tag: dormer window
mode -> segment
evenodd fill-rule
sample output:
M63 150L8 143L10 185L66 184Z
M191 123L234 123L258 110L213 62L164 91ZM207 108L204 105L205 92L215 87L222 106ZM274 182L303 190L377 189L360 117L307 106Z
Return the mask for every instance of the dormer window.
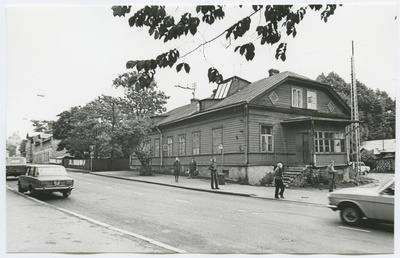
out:
M302 108L303 106L302 89L296 88L292 88L292 107Z
M225 98L226 97L229 90L230 82L230 81L228 82L224 82L226 83L219 84L214 98L219 99Z

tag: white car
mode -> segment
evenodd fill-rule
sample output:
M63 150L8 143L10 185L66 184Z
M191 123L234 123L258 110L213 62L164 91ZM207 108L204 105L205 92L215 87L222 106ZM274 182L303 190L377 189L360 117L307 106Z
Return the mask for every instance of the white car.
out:
M367 187L358 187L342 189L332 192L328 194L329 203L328 207L335 211L340 209L340 217L345 224L352 225L360 224L362 218L366 218L372 220L377 220L392 223L394 223L395 184L394 178L390 178L381 183L378 187L369 188Z
M365 163L363 162L358 162L358 172L363 175L365 175L370 172L370 167L365 165Z

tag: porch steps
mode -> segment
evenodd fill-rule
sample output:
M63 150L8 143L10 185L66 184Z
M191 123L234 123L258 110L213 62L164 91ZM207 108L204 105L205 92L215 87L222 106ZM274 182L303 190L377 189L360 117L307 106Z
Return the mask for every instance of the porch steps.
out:
M283 172L283 183L287 186L289 186L293 180L305 170L306 170L306 167L298 166L294 166L292 167L287 167Z

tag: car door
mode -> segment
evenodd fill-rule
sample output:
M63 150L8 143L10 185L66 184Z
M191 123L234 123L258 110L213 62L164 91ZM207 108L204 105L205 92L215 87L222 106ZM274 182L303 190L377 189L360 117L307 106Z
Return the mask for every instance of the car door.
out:
M18 180L19 180L20 187L26 190L28 189L28 185L29 185L28 181L29 175L31 171L32 167L27 167L24 175L21 175Z
M375 205L375 219L383 220L388 221L394 221L394 211L395 193L394 195L395 186L394 182L391 184L379 193L379 195L376 200Z

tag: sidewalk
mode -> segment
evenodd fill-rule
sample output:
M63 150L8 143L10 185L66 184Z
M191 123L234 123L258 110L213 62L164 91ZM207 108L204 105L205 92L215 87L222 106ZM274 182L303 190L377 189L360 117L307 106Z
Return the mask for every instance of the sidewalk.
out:
M275 187L273 187L242 185L230 182L225 182L225 185L220 185L220 190L211 190L210 179L204 178L200 178L188 179L187 176L180 176L178 183L174 182L174 175L156 174L152 176L140 176L138 171L117 171L95 172L90 172L82 170L76 170L68 168L68 171L90 173L94 175L116 178L127 180L168 186L200 191L204 191L221 194L226 194L260 198L284 202L296 202L308 204L321 205L326 206L328 203L327 195L328 193L328 189L324 189L320 190L315 188L298 188L294 189L290 188L285 188L284 199L275 199L274 197ZM393 176L393 174L377 174L371 173L367 176L379 181L388 176Z

